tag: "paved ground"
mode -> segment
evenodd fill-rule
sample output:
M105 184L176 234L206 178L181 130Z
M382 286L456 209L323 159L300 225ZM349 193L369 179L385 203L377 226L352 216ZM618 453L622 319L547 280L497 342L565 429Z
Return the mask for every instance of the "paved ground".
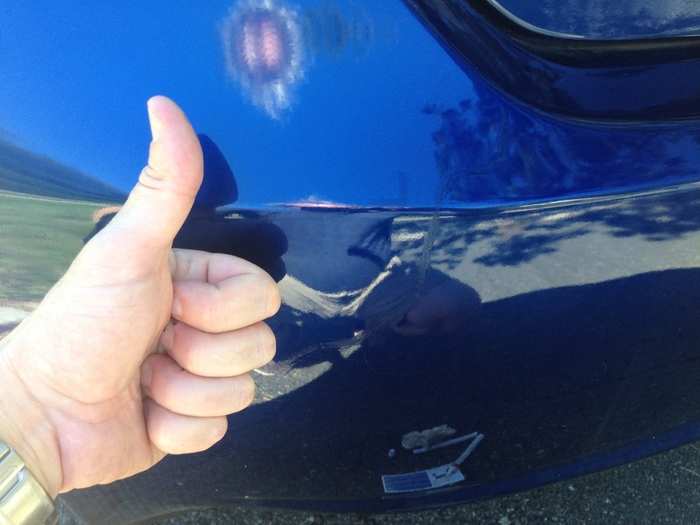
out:
M328 515L248 509L197 511L160 521L157 525L252 524L267 524L274 525L291 523L332 525L349 524L361 524L392 525L402 523L432 524L451 523L481 523L507 525L538 523L631 524L687 524L700 523L700 441L635 463L603 472L548 486L528 492L494 500L440 510L406 514L368 516L364 515Z

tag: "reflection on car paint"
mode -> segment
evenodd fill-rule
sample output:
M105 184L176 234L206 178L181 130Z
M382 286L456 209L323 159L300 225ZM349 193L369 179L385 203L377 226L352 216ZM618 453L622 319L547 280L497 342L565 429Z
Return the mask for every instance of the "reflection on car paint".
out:
M490 437L468 463L468 484L449 494L456 501L474 496L476 490L601 451L611 451L644 435L660 435L700 416L695 340L700 292L697 287L700 200L696 183L661 191L518 208L434 212L285 208L229 213L194 213L181 233L178 245L231 252L262 263L284 260L280 283L286 303L272 324L278 337L278 357L257 378L259 397L254 407L231 418L232 431L223 444L203 455L173 458L138 478L72 495L69 500L87 517L105 513L97 503L127 490L147 494L157 486L162 497L140 499L130 512L155 513L174 505L226 503L241 494L271 498L338 497L376 498L382 491L379 474L425 469L454 460L453 450L436 449L433 457L386 453L411 429L445 424L461 429L478 428ZM42 214L20 206L18 216L23 232L17 257L25 261L31 233L45 230ZM8 291L15 300L26 296L27 291L17 286ZM45 201L41 208L60 209L61 201Z
M232 77L236 79L242 89L251 99L254 104L262 108L273 118L277 118L291 106L291 89L303 78L306 58L301 33L301 26L297 11L271 0L250 0L238 2L223 22L221 31L227 70Z
M624 123L666 122L700 117L700 98L695 90L700 72L695 36L688 38L667 38L661 46L653 38L637 40L633 43L603 41L591 43L585 39L567 39L562 42L526 29L524 35L514 36L515 31L479 12L488 3L462 0L404 0L425 22L429 28L444 38L445 45L469 73L475 70L514 99L549 113L578 119ZM631 30L635 21L641 22L637 30L672 29L681 29L687 22L693 33L697 27L696 8L685 2L688 8L677 10L678 19L664 20L668 3L651 1L649 9L640 9L638 18L625 10L636 11L640 6L637 0L620 2L601 2L609 12L605 20L614 24L616 16ZM543 8L543 2L512 0L507 3L523 8L536 16L557 11ZM556 2L557 10L588 21L592 17L590 12L569 10L570 2ZM592 10L596 10L598 2L585 0ZM624 38L623 32L613 28L614 37ZM568 18L553 14L559 22Z
M700 34L700 25L698 21L700 10L695 2L684 0L665 0L661 2L653 0L623 0L615 2L609 2L605 0L544 0L535 4L525 0L487 0L519 23L526 24L535 30L578 38L597 39L617 39L682 37Z
M219 221L272 224L286 235L285 275L280 282L285 305L271 323L278 337L278 356L256 378L260 395L252 408L231 418L232 431L222 445L201 456L178 458L130 481L71 497L83 510L89 498L108 498L122 490L145 490L174 478L197 479L199 483L171 484L167 496L139 504L154 511L165 501L222 504L241 494L286 500L314 493L329 505L351 494L368 504L383 493L379 475L425 470L454 461L456 453L451 446L418 455L399 449L400 437L413 430L446 424L453 429L479 429L487 438L461 469L467 481L450 492L425 491L426 501L459 501L529 475L536 477L557 465L605 451L613 459L615 451L645 435L660 436L700 417L697 348L698 283L700 194L696 183L662 191L517 209L428 212L295 209L281 209ZM400 327L411 311L417 311L407 330ZM390 508L394 503L382 500L374 508ZM309 253L322 254L309 264Z
M221 32L227 71L253 103L267 112L270 117L278 119L293 106L294 88L303 79L309 65L317 54L337 55L349 48L364 48L372 37L373 31L368 18L362 17L356 9L349 17L329 0L317 6L302 8L276 0L241 0L234 4L221 26Z
M176 246L233 254L259 264L279 282L285 304L271 323L279 340L275 361L257 372L258 397L251 409L232 416L226 440L205 454L168 458L148 473L112 485L70 494L64 499L83 519L120 524L191 505L225 505L242 501L350 510L385 510L462 501L497 494L632 459L697 435L699 426L700 252L700 126L695 122L613 124L555 118L509 100L468 67L460 69L400 3L363 1L357 10L331 2L239 2L230 6L187 3L155 3L165 21L154 39L152 23L126 5L119 8L134 36L111 48L122 18L89 17L79 10L52 12L43 36L67 52L27 50L37 17L18 3L4 31L37 65L31 71L9 60L0 95L4 132L0 140L0 336L16 324L57 280L90 234L105 226L137 174L148 146L142 100L165 87L192 116L204 151L205 179L193 211L176 240ZM465 432L476 429L488 436L462 468L467 481L409 499L386 496L379 481L382 473L415 472L455 461L455 451L447 445L419 455L398 446L406 433L443 426ZM664 89L592 91L546 71L529 77L530 94L572 108L571 90L585 99L581 113L606 114L612 96L639 110L663 102ZM287 9L299 32L301 76L287 86L287 107L256 96L283 77L291 56L278 9ZM240 98L222 76L221 36L237 10L250 33L236 49L234 89L248 90ZM56 104L17 104L25 89L39 91L48 84ZM483 63L498 64L503 74L515 71L495 48L478 48ZM401 27L401 39L391 47L377 33L393 22ZM97 59L89 69L72 60L91 41ZM589 73L605 85L618 85L619 74L604 68ZM191 30L186 51L181 46L183 27ZM4 120L16 106L22 118Z

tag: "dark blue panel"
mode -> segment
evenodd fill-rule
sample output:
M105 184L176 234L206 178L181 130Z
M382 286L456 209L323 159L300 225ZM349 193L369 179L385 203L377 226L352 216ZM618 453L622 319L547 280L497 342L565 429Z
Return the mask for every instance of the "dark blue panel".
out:
M700 34L700 5L692 0L619 0L615 2L604 0L543 0L535 3L530 0L487 0L521 23L531 26L535 30L557 33L571 37L594 39L614 39L653 38L675 36L681 37Z
M700 354L697 347L700 294L697 247L700 237L700 194L695 185L661 192L530 208L431 213L370 211L292 210L219 220L232 226L274 228L291 233L285 255L286 275L280 282L286 304L272 324L278 336L278 356L256 376L260 397L252 408L231 418L228 438L206 454L168 459L147 474L107 487L72 495L69 501L88 516L106 515L114 520L155 513L181 505L220 505L236 501L311 507L388 509L464 500L524 487L633 458L656 449L657 437L668 435L659 443L678 443L677 428L688 439L700 418ZM401 447L403 434L445 424L464 434L476 429L487 435L477 451L460 467L466 480L450 488L425 492L408 500L384 497L380 477L435 467L453 461L459 452L452 447L417 456ZM192 221L188 227L204 231L212 226ZM115 504L128 494L131 508ZM182 245L198 247L196 235ZM343 232L342 238L326 235L331 231Z
M474 68L497 88L515 99L546 112L586 121L606 121L619 123L662 121L696 118L700 115L700 101L696 88L700 72L700 36L679 38L606 40L574 39L541 33L516 22L485 0L404 0L432 31L441 38L446 48L463 66L468 73Z
M149 143L144 101L159 91L176 99L191 117L205 151L205 184L176 245L239 255L262 266L279 281L286 305L272 323L279 339L276 361L256 374L260 395L253 407L233 417L226 440L206 454L169 458L147 474L109 486L71 494L67 500L80 515L114 524L189 506L258 501L290 506L392 509L460 501L526 487L637 457L695 436L699 421L700 209L700 123L698 56L650 55L649 63L615 61L632 55L587 54L588 66L563 55L547 58L521 46L468 5L460 16L437 8L447 0L393 2L360 2L249 0L196 3L172 0L118 5L5 1L2 6L0 112L1 307L27 312L56 280L87 237L106 224L141 169ZM380 476L428 469L455 460L452 448L417 456L400 448L403 434L444 424L461 433L480 431L487 437L461 468L465 482L416 497L384 497Z

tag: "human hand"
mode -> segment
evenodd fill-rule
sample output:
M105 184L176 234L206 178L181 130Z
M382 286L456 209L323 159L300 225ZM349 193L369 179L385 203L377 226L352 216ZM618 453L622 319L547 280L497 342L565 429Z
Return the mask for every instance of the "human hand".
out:
M32 314L0 343L0 438L16 450L50 495L69 490L114 481L148 469L166 455L203 451L222 438L227 428L226 415L245 408L254 398L254 384L247 372L268 362L274 356L275 336L262 320L275 314L281 302L276 284L261 268L233 256L171 248L173 239L187 217L202 179L202 152L197 138L181 109L165 97L153 97L148 104L152 135L148 163L128 199L112 222L87 243L69 269Z

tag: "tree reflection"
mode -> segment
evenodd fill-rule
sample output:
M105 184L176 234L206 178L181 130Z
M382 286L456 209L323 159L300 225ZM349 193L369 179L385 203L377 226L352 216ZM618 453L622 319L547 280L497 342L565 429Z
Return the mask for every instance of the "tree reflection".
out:
M475 82L475 98L462 100L457 107L424 106L423 113L438 118L438 128L433 134L436 164L443 181L444 196L447 201L466 203L487 200L513 200L561 197L575 193L619 188L630 184L663 183L694 176L700 151L694 139L700 136L698 126L636 127L592 126L533 116L505 102L502 98L480 84Z
M433 134L436 164L441 178L441 203L447 207L489 202L495 205L542 199L552 201L581 195L674 185L697 178L696 168L700 159L700 131L696 125L615 127L587 125L534 116L507 103L489 89L475 83L475 97L448 108L427 105L422 112L438 119L438 127ZM650 241L673 239L700 228L700 204L694 195L674 195L624 199L566 211L565 220L552 220L545 214L528 213L527 217L502 216L472 223L470 227L451 232L449 226L443 228L435 246L441 262L453 268L461 261L468 246L485 239L491 239L491 251L476 258L475 262L489 266L500 265L512 266L555 251L557 243L583 235L601 227L609 235L616 237L640 236Z

